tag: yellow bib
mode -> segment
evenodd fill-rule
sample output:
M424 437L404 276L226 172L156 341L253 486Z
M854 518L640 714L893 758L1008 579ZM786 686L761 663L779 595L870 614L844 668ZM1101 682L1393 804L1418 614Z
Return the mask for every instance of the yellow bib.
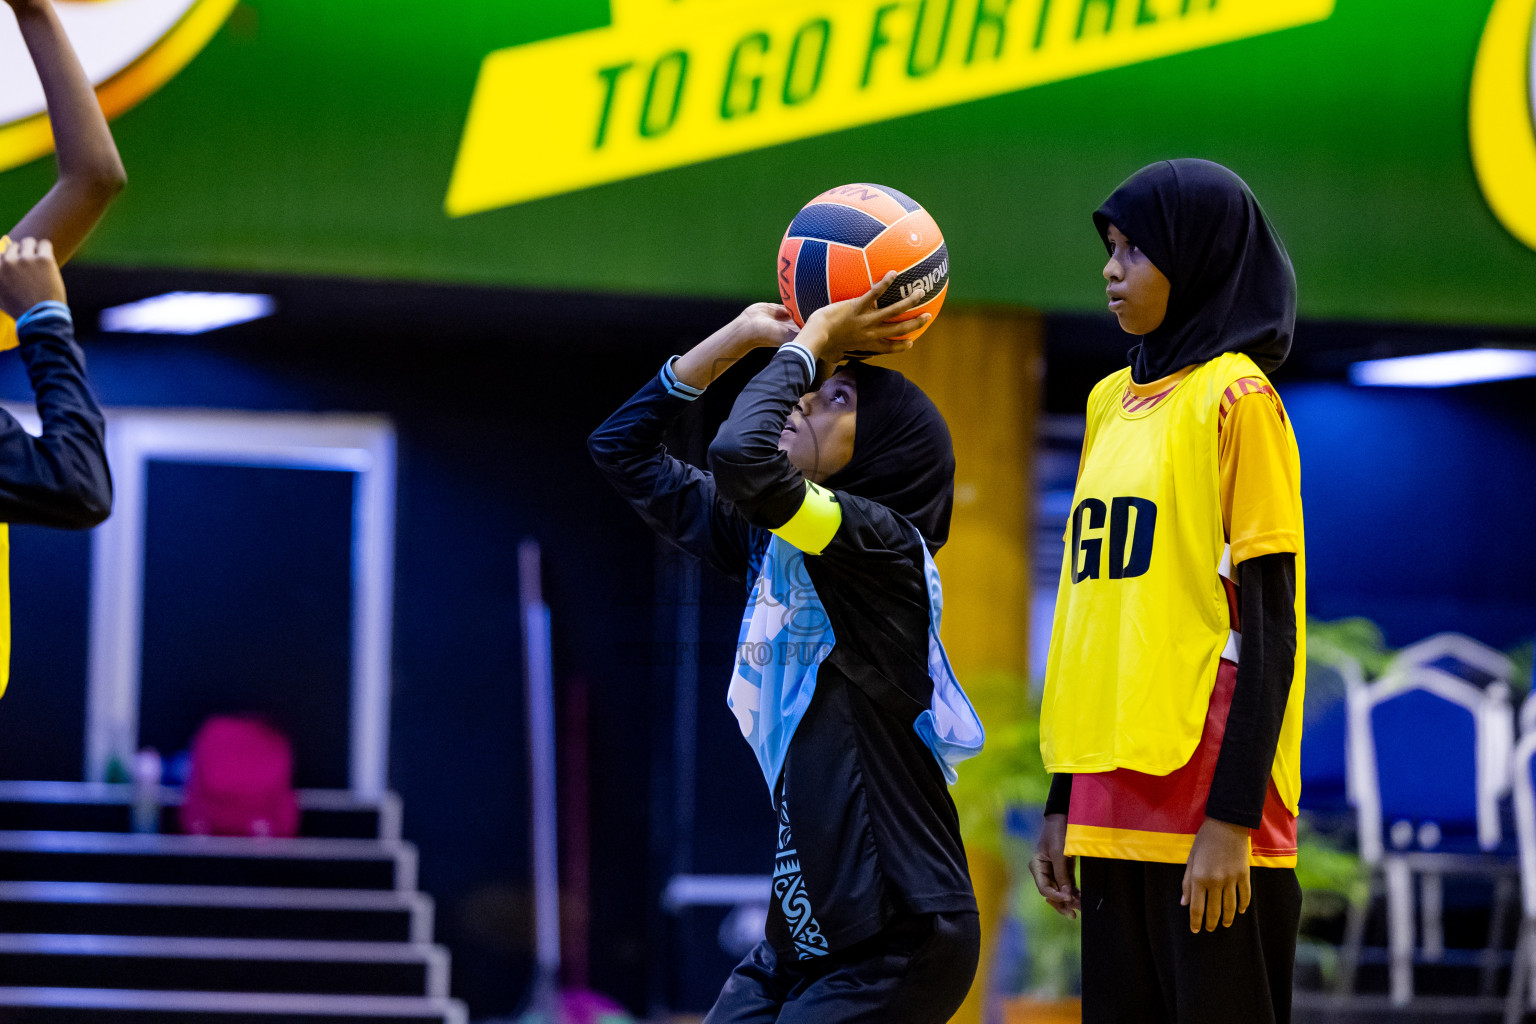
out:
M8 684L11 646L11 624L9 578L9 549L8 524L0 523L0 697L4 694ZM15 321L5 313L0 312L0 351L18 346L18 339L15 329ZM10 242L9 236L0 236L0 254L4 253Z
M0 310L0 352L18 346L19 340L15 328L15 321L6 313ZM5 252L10 243L10 238L6 236L0 236L0 255Z
M1220 658L1237 655L1221 573L1229 556L1223 527L1219 491L1218 422L1223 391L1241 377L1265 378L1248 356L1231 352L1194 368L1162 402L1139 412L1126 411L1120 402L1131 376L1128 368L1101 381L1089 398L1083 461L1067 531L1041 714L1042 755L1050 772L1101 772L1122 768L1162 776L1186 765L1200 741ZM1299 758L1305 662L1304 552L1297 551L1297 664L1273 772L1279 795L1294 814L1299 796ZM1295 439L1286 424L1293 479L1300 479Z

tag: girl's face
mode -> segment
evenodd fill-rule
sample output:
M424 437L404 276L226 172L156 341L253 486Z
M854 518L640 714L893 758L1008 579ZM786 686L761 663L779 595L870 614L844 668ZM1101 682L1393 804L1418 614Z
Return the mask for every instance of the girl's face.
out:
M1170 294L1170 283L1164 274L1112 223L1108 229L1110 255L1102 273L1107 282L1108 307L1116 315L1123 330L1132 335L1143 336L1155 330L1165 318Z
M852 459L855 435L857 390L853 374L846 369L831 376L817 390L804 394L790 414L777 445L787 455L790 462L810 481L819 483L847 466Z

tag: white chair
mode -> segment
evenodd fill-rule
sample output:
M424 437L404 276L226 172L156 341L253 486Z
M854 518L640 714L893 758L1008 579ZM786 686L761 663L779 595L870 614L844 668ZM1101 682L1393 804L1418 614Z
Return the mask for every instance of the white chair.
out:
M1498 682L1482 688L1439 669L1407 664L1350 694L1348 750L1351 792L1356 805L1361 857L1370 870L1372 898L1385 886L1391 1001L1400 1006L1412 1001L1415 952L1414 880L1418 878L1423 940L1417 955L1430 963L1444 958L1441 879L1448 873L1493 876L1497 889L1495 904L1511 902L1515 864L1511 858L1497 853L1503 839L1498 802L1509 786L1508 757L1513 747L1513 722L1507 687ZM1351 990L1362 943L1368 906L1351 911L1340 981L1345 991ZM1484 951L1484 987L1491 991L1496 952ZM1501 925L1496 911L1489 936Z
M1523 914L1512 967L1505 1013L1505 1024L1518 1024L1528 1010L1536 1009L1536 988L1530 985L1536 953L1536 787L1532 779L1533 759L1536 755L1536 732L1525 735L1516 749L1511 768L1516 826L1518 840Z
M1524 737L1536 731L1536 685L1533 685L1532 689L1521 706L1518 717L1519 735Z
M1516 671L1514 663L1506 655L1466 635L1453 632L1436 634L1403 648L1395 654L1381 675L1385 676L1413 667L1434 667L1480 687L1496 682L1512 685Z
M1443 631L1400 649L1383 671L1384 676L1419 667L1435 668L1482 689L1500 686L1505 688L1505 708L1508 708L1508 690L1514 683L1517 670L1513 661L1500 651L1461 633ZM1498 736L1509 740L1509 748L1489 750L1490 766L1500 770L1500 798L1509 794L1508 774L1503 769L1513 754L1515 734L1512 725L1509 730L1499 729ZM1522 706L1520 735L1524 735L1527 716L1536 725L1536 707Z
M1315 657L1308 655L1300 770L1302 783L1301 806L1326 831L1328 825L1338 820L1347 821L1355 804L1348 765L1348 708L1351 695L1366 685L1359 662L1347 656Z

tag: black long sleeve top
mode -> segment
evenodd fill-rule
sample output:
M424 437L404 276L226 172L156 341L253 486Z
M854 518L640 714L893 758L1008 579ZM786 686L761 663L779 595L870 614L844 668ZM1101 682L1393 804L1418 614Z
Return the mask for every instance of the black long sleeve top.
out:
M783 956L803 958L844 947L873 935L895 914L976 910L957 819L940 767L913 728L909 709L928 706L932 685L926 672L928 604L921 537L903 518L876 502L834 491L843 519L831 543L804 563L833 627L836 643L818 673L815 695L794 734L773 799L779 822L768 939ZM789 520L804 499L805 481L776 444L791 407L812 383L809 369L794 353L781 352L746 386L709 450L709 473L667 455L662 434L687 403L669 394L660 377L649 382L590 437L588 449L613 486L659 534L733 578L754 577L773 530Z
M111 512L113 490L105 449L105 418L87 383L83 354L75 342L71 324L61 317L27 325L20 335L20 353L34 390L43 435L34 438L11 416L0 411L0 522L30 524L69 529L86 529L101 523Z

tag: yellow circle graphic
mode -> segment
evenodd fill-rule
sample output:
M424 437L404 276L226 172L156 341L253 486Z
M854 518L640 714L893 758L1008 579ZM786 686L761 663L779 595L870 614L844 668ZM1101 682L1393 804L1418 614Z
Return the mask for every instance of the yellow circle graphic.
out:
M1505 227L1523 243L1536 250L1536 117L1536 37L1536 0L1496 0L1485 28L1475 66L1471 88L1469 125L1472 157L1478 180L1488 205Z
M152 39L124 44L110 34L110 15L136 15L135 0L92 0L58 5L66 27L96 85L98 100L110 120L141 102L181 71L210 41L240 0L178 0L171 12L173 19L165 30ZM22 116L0 117L0 172L30 161L51 152L53 143L49 121L38 102ZM90 8L94 19L105 26L94 39L82 39L76 32L90 30L71 17L70 8L81 9ZM13 49L24 55L19 38L2 39L9 57ZM14 32L14 25L0 19L0 32ZM105 71L96 74L92 64L100 65ZM14 67L20 61L7 61Z

